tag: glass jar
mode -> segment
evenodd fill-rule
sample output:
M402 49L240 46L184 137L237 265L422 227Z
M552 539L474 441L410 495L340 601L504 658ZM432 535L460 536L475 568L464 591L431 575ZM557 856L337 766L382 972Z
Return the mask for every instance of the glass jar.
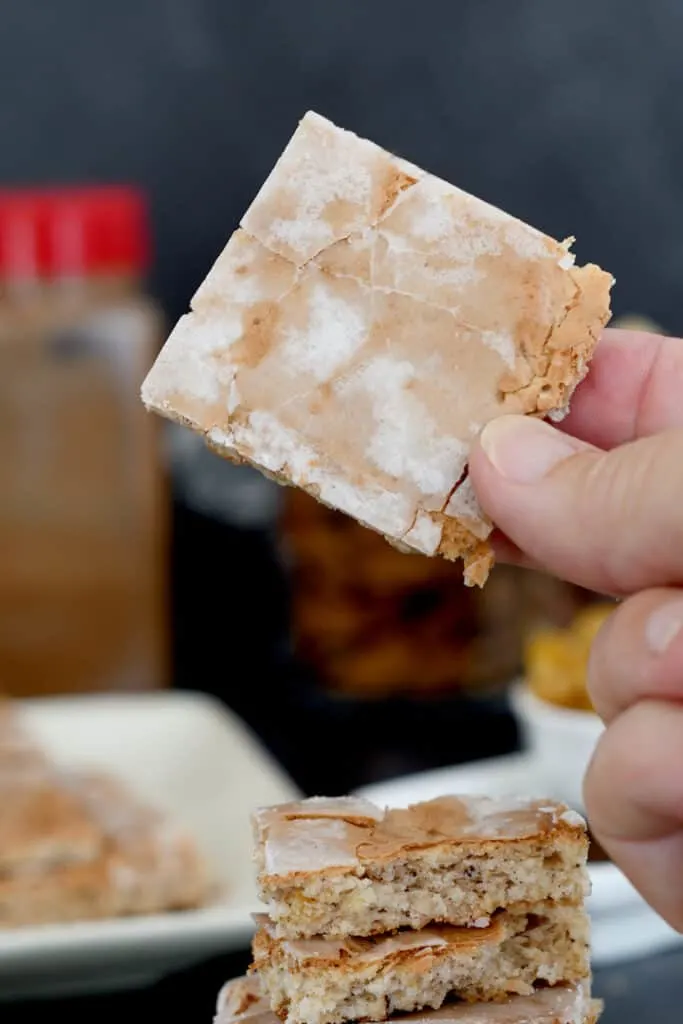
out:
M543 625L566 625L590 596L576 588L544 575L506 566L496 566L483 590L465 588L458 567L442 559L398 552L379 535L297 490L286 491L281 526L291 579L292 630L296 655L325 689L356 698L416 697L443 695L455 691L490 691L506 685L522 671L524 641L531 632Z
M160 341L160 316L141 284L150 258L145 198L132 188L108 188L0 191L0 690L15 696L95 690L135 689L162 685L167 677L165 591L166 503L155 419L145 413L137 394Z

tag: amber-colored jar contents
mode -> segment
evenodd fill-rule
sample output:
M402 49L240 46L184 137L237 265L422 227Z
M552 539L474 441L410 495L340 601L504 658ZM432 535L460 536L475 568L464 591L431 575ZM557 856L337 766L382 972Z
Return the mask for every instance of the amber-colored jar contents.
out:
M442 559L398 552L377 534L295 490L285 491L285 504L281 527L291 573L292 597L292 628L296 653L324 687L356 697L383 697L401 694L433 694L460 689L487 689L506 684L521 671L523 643L530 630L545 623L564 625L586 598L579 591L547 577L504 566L496 567L482 592L464 587L460 568Z
M149 259L145 202L133 189L107 188L0 193L0 691L19 696L63 692L141 688L161 685L166 677L164 500L156 425L145 413L138 399L138 388L159 344L159 315L140 286Z

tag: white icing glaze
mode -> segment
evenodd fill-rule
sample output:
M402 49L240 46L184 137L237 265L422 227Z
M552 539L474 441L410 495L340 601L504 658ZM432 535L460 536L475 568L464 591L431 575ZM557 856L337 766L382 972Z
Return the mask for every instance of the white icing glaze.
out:
M265 875L282 876L292 873L317 872L335 868L359 867L364 857L373 857L396 856L408 845L427 847L445 842L495 839L512 840L527 837L545 838L561 822L584 833L584 824L566 819L567 809L563 804L547 804L522 797L492 797L466 795L446 797L416 805L406 810L387 811L383 816L377 808L374 819L361 821L340 803L334 816L334 799L327 800L324 818L304 800L293 813L290 805L259 810L254 820Z

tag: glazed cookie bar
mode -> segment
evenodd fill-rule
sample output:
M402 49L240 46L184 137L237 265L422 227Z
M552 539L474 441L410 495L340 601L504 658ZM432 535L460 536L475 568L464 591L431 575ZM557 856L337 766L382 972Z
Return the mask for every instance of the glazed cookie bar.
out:
M45 783L1 788L0 829L2 856L0 863L0 928L153 913L198 906L206 901L210 890L204 862L192 838L154 810L141 803L120 784L107 776L55 772Z
M316 114L308 112L191 303L192 312L180 319L142 387L145 406L202 434L211 447L230 458L248 462L283 483L299 486L326 504L343 511L405 550L464 560L466 582L483 584L493 561L488 539L492 525L479 508L466 474L470 446L485 424L501 414L563 415L572 392L585 373L602 326L608 320L611 276L595 266L575 267L570 241L560 242Z
M374 938L285 940L275 938L267 919L261 918L253 946L255 971L275 1013L287 1024L344 1024L351 1021L382 1020L397 1012L440 1007L449 996L468 1001L503 1001L511 994L532 994L535 985L577 981L590 976L588 917L582 907L548 903L534 908L500 911L487 923L483 920L480 927L461 928L438 924L422 930L406 930Z
M580 904L586 896L588 839L584 819L561 804L516 798L495 799L478 796L450 796L386 812L368 802L353 798L313 799L260 810L253 817L260 896L267 907L274 937L294 939L321 936L368 936L404 928L420 929L434 922L468 926L487 921L495 912L521 903L535 905L549 900Z
M529 995L511 996L503 1002L494 1002L473 1004L453 1002L436 1010L429 1010L396 1018L396 1024L486 1024L596 1024L602 1008L598 1001L591 998L589 983L573 984L540 989ZM277 1024L278 1020L261 994L256 978L240 978L226 984L219 994L214 1024Z

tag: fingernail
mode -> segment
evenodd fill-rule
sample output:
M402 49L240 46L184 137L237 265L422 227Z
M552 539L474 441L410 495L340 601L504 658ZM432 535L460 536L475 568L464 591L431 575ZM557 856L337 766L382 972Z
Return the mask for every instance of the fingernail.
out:
M512 482L526 484L535 483L544 477L551 469L583 448L583 444L575 439L563 434L541 420L525 416L510 415L497 418L486 425L480 437L480 442L488 458L501 475Z
M647 620L645 628L646 641L652 653L660 655L666 651L683 627L683 599L672 600L656 609Z

